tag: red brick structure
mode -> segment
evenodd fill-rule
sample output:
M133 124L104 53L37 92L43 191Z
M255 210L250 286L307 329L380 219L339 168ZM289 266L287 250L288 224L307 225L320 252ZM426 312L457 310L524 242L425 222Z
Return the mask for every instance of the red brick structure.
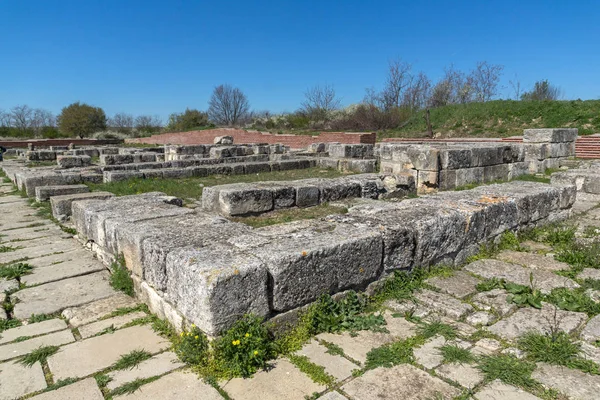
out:
M0 145L9 148L27 148L29 143L31 143L37 148L55 146L67 146L72 143L76 146L114 145L123 143L123 140L119 139L108 139L104 140L96 139L71 139L68 138L64 139L36 139L10 140L0 141Z
M267 143L271 144L280 143L295 149L304 148L313 143L330 142L337 142L347 144L374 144L376 140L376 133L355 133L333 132L324 132L316 136L285 134L273 134L266 132L248 130L225 128L208 130L184 132L164 133L145 138L126 139L126 143L167 144L196 145L194 144L212 144L216 136L233 136L235 144L263 143Z

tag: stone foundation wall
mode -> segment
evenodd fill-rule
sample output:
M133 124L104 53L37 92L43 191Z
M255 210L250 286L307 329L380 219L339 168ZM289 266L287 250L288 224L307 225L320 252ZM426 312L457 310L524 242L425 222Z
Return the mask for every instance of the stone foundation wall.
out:
M574 186L553 186L529 182L511 182L456 192L444 192L399 202L368 201L350 209L348 214L295 222L255 229L243 224L231 222L213 212L183 208L179 200L159 193L120 197L102 201L79 201L72 204L73 219L79 234L107 263L121 253L134 276L139 296L156 312L168 319L180 329L185 323L194 323L209 335L215 335L229 327L244 314L251 313L268 318L296 309L317 299L323 293L336 293L351 289L364 289L396 270L416 268L440 263L458 264L477 251L481 243L495 239L505 231L532 227L568 217L576 194Z

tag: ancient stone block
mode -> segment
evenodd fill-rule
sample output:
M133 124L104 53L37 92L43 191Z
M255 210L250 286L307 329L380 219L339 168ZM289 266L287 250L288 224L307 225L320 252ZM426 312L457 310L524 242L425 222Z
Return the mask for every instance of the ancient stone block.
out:
M269 163L265 162L253 162L251 163L245 163L244 166L244 173L247 174L256 174L260 173L271 172L271 167Z
M83 193L89 192L88 186L84 185L61 185L57 186L39 186L35 188L36 196L36 201L40 202L49 200L50 196L66 195L70 194Z
M578 129L566 128L560 128L556 129L525 129L523 133L523 141L526 142L540 143L541 142L553 143L562 142L573 142L577 139L578 133Z
M51 206L53 215L55 218L60 220L64 217L71 216L72 212L71 208L74 201L87 200L105 200L115 196L114 194L107 192L94 192L90 193L82 192L83 193L78 193L66 195L54 196L50 198Z
M453 149L449 148L440 150L440 167L443 169L458 169L467 168L471 167L471 149Z

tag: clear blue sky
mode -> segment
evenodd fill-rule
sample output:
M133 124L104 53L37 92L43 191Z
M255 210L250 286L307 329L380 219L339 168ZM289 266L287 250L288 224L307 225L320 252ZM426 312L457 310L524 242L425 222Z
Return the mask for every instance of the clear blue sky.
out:
M401 57L423 71L434 81L442 75L444 66L452 64L459 69L468 70L481 60L504 65L503 85L516 74L524 87L530 87L536 80L546 78L562 88L567 99L600 99L600 4L597 0L495 1L369 1L347 0L262 1L46 0L0 0L0 109L7 109L17 104L26 104L58 113L63 106L78 100L104 108L109 116L117 112L158 114L162 117L186 107L204 109L214 86L225 82L240 87L247 95L254 110L292 111L298 108L306 88L318 84L333 84L345 105L360 102L367 87L382 87L389 58Z

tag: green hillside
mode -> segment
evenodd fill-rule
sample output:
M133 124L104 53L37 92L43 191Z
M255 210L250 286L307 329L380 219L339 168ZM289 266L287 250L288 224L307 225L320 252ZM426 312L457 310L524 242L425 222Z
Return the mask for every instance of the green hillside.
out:
M580 134L587 134L600 133L600 100L574 101L521 101L500 100L483 103L472 103L461 105L453 105L432 109L430 116L434 133L444 137L504 137L522 135L522 131L527 128L562 127L578 128ZM407 124L399 129L379 133L380 138L393 137L421 137L426 130L425 120L422 111L413 116Z

